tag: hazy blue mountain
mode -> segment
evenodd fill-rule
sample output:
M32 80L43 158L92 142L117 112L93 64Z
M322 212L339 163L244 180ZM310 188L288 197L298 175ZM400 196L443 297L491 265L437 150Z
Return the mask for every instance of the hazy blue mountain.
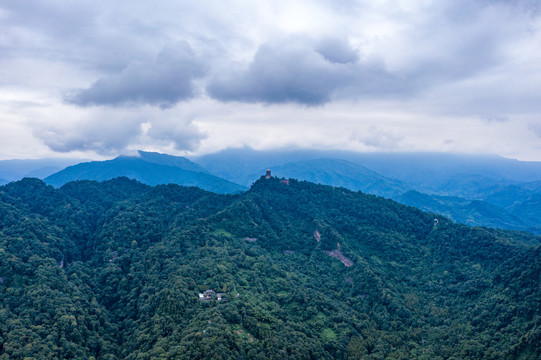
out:
M499 190L494 192L486 197L485 200L490 203L504 208L509 208L527 200L533 195L537 193L541 193L541 182L530 182L507 186Z
M344 158L363 165L383 175L411 183L438 190L447 188L448 194L453 184L462 178L463 186L457 190L464 191L464 186L492 186L496 184L505 184L518 183L541 180L541 162L525 162L493 155L476 155L433 153L388 153L358 154L354 153ZM458 195L456 188L453 193Z
M428 193L450 196L458 196L478 198L479 192L486 196L506 186L527 182L541 181L541 162L526 162L495 156L434 153L363 153L336 151L304 150L259 151L247 148L225 150L220 152L191 158L213 174L244 185L249 185L255 180L254 175L267 168L272 169L290 163L324 158L344 160L363 166L387 178L399 180L412 189Z
M299 150L283 151L279 150L271 151L256 151L250 148L242 148L238 149L228 149L215 153L190 158L205 168L211 173L237 183L248 186L257 180L260 176L262 171L284 165L288 163L326 158L332 158L332 156L328 156L328 152L321 152L310 150Z
M88 161L84 159L44 159L24 159L4 160L0 160L0 178L7 182L19 180L25 177L34 177L42 179L63 169L68 166L82 162L83 161Z
M207 173L194 171L188 169L201 169L198 165L186 159L165 155L161 159L161 154L153 153L142 153L142 157L120 156L112 160L82 163L71 166L44 179L46 183L58 187L75 180L94 180L101 181L123 176L134 179L149 185L165 184L172 183L187 186L196 186L217 193L233 193L245 190L245 188L237 184ZM179 166L186 166L187 170ZM174 165L164 165L165 163Z
M0 185L3 185L9 183L9 181L4 179L0 179Z
M509 213L503 209L495 206L483 201L475 200L463 207L459 213L460 216L457 216L457 221L468 225L479 226L479 225L496 228L502 228L518 230L525 230L532 226L529 222L522 219Z
M481 174L469 173L462 173L451 176L444 182L438 186L433 188L432 192L439 195L455 196L475 200L483 199L492 194L516 182L502 178L497 178L490 176L485 176Z
M397 201L403 204L415 207L428 212L444 215L456 221L456 217L453 213L453 209L462 208L471 202L468 200L457 197L450 197L435 195L430 195L416 191L409 191L396 198Z
M523 219L531 222L537 224L541 224L541 193L536 193L531 196L526 200L520 203L514 205L510 210L513 214Z
M541 222L532 220L501 208L484 201L476 200L472 201L457 197L450 197L435 195L430 195L414 191L410 191L395 199L399 202L426 211L443 215L457 222L472 226L482 226L507 229L528 231L536 233L540 233L539 229Z
M176 167L186 170L197 172L208 173L208 171L200 165L193 162L184 157L176 156L154 152L147 152L139 150L138 153L141 160L152 163Z
M339 187L344 187L353 190L360 190L364 192L390 198L400 195L408 189L406 185L399 181L387 178L365 167L344 160L332 159L315 159L290 163L272 168L272 174L277 177L292 178Z

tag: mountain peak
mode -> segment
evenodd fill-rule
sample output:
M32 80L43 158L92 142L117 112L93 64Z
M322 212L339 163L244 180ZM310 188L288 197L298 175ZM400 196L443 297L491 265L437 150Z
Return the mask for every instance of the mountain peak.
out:
M196 186L209 191L220 193L233 193L244 191L244 187L208 173L204 168L183 157L150 152L139 151L139 156L129 156L123 155L111 160L89 162L71 166L50 176L45 179L46 183L56 186L61 186L68 182L76 180L92 180L103 181L122 176L137 180L145 184L152 185L173 183L186 186Z

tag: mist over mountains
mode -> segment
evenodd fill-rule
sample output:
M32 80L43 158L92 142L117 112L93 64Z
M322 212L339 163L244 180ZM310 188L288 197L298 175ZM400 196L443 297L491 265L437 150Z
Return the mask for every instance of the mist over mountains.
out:
M68 166L76 164L88 160L80 159L28 159L24 160L20 159L16 159L12 160L0 160L0 185L13 181L19 180L25 177L34 177L42 179L59 171Z

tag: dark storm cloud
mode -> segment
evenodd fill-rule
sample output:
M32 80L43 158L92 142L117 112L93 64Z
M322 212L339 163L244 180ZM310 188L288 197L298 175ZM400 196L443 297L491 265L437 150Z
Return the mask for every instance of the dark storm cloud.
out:
M404 54L400 54L400 49L394 50L397 57L405 56L401 65L390 71L386 64L392 54L387 54L387 59L376 54L364 56L360 50L352 48L346 39L326 37L315 41L307 36L296 35L268 41L260 45L251 62L243 69L236 69L232 66L226 71L210 79L207 90L212 97L220 101L259 102L268 104L287 103L297 103L307 105L320 105L336 99L357 99L410 97L438 85L447 84L464 79L497 65L502 61L500 39L506 37L505 28L495 30L486 24L493 19L489 16L457 14L453 17L444 18L442 13L451 6L447 5L434 10L434 17L429 17L422 25L406 33L410 42L404 45ZM411 39L419 39L414 44Z
M398 84L392 76L386 72L382 63L377 61L358 61L358 53L342 40L328 38L316 44L309 38L301 36L293 36L267 42L260 46L247 69L220 75L210 81L207 90L211 96L221 101L235 101L272 103L298 103L308 105L319 105L330 101L335 91L346 91L350 88L357 94L381 93L384 89L393 92Z
M162 107L169 107L181 101L195 96L194 80L203 76L207 69L205 61L198 56L187 42L183 41L164 48L152 63L133 63L128 66L120 73L99 79L87 89L79 90L65 97L67 101L79 106L100 105L121 105L144 104L158 105Z

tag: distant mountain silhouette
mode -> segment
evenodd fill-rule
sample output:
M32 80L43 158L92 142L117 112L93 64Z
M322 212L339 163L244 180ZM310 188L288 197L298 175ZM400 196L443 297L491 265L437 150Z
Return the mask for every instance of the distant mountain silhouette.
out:
M0 160L0 185L2 180L5 183L19 180L25 177L33 177L42 179L63 169L68 166L89 160L83 159L63 159L45 158L43 159L22 159Z
M173 183L185 186L196 186L206 190L218 193L234 193L242 191L247 188L207 173L205 169L185 158L156 153L140 152L140 156L120 156L112 160L87 162L71 166L44 179L45 183L58 187L75 180L92 180L103 181L122 176L135 179L145 184L152 185Z
M400 181L385 177L363 166L348 161L336 159L315 159L290 163L272 168L272 175L279 177L292 178L339 187L344 187L353 190L357 190L389 198L397 196L405 192L409 188Z
M177 167L186 170L197 172L208 173L206 169L202 167L198 164L187 159L187 158L154 152L147 152L139 150L139 158L147 162L163 165Z

